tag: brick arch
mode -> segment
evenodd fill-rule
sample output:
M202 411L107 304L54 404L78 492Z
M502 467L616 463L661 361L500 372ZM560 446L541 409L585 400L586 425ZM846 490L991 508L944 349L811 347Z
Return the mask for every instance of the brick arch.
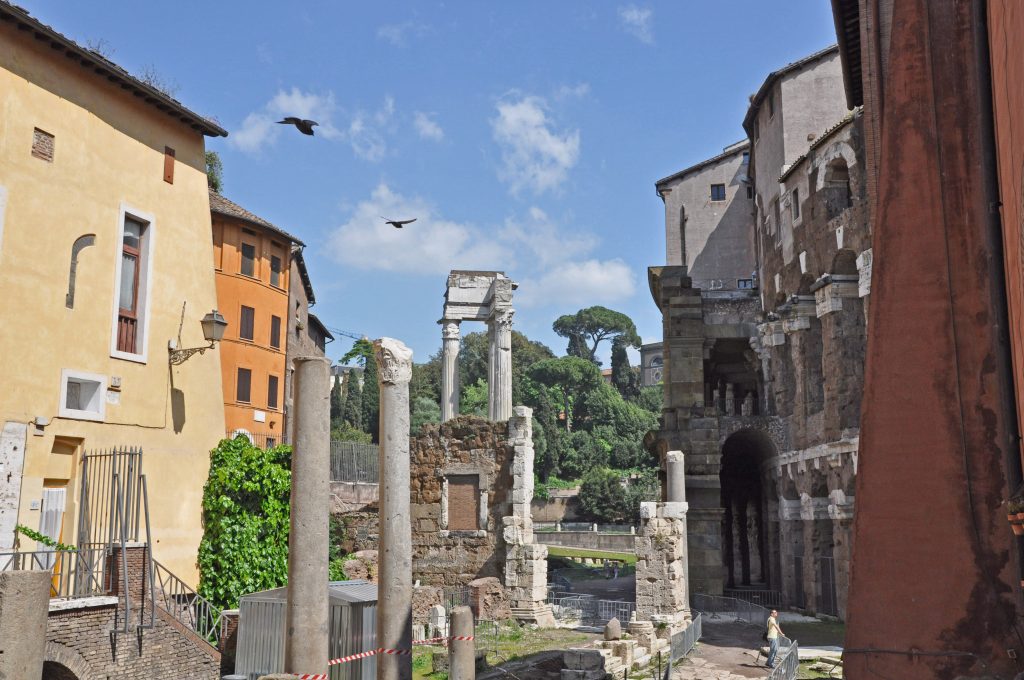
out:
M853 167L857 165L857 159L856 154L850 144L844 141L838 141L828 149L826 153L821 154L815 162L815 166L818 170L815 190L820 191L824 186L829 165L840 159L845 162L848 172L852 172Z
M95 672L78 652L61 644L47 641L44 659L44 670L42 680L104 680L101 676Z

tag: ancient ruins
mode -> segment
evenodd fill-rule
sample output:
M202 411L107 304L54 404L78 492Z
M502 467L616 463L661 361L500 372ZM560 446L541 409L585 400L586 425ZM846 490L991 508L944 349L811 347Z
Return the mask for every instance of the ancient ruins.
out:
M453 270L448 277L443 316L438 322L442 327L442 372L441 397L442 423L458 416L460 398L458 364L460 341L460 326L462 321L483 321L487 323L489 343L488 393L488 418L492 421L505 421L512 417L512 397L511 328L514 311L511 306L512 293L518 286L502 272Z

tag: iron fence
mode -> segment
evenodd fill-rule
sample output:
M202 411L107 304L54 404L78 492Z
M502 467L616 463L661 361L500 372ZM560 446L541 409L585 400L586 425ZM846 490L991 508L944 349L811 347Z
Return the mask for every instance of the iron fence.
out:
M53 575L50 586L50 598L86 597L104 594L111 591L104 579L105 573L106 549L70 551L48 550L25 552L12 552L0 553L0 572L21 570L40 571L51 571Z
M152 560L153 572L156 579L156 603L177 620L215 647L217 647L221 633L222 610L201 596L157 561Z
M355 442L339 441L332 441L330 462L331 476L331 481L347 482L378 483L379 479L378 458L378 445Z
M671 639L671 645L670 649L671 661L674 662L688 655L694 648L697 642L702 637L702 614L698 612L693 618L689 626L685 629L674 634Z
M777 608L782 606L782 594L780 591L770 590L746 589L725 589L724 596L739 599L766 607Z
M547 601L551 606L556 619L561 621L576 620L585 625L602 626L615 617L624 624L630 621L636 608L635 602L616 600L605 600L597 599L594 595L566 592L549 585Z
M261 449L269 449L282 444L286 443L283 433L264 433L252 432L241 429L226 432L226 438L232 440L240 436L247 438L253 445Z
M634 534L636 531L636 526L628 524L601 524L578 522L534 522L534 528L535 532L545 533L562 532L590 532L614 534Z
M461 587L445 587L442 594L443 602L447 616L450 618L451 612L455 607L462 606L467 606L473 609L471 588L463 586ZM473 614L476 615L475 609Z
M797 641L788 639L784 636L779 636L779 646L774 667L768 676L768 680L796 680L798 676L799 664L799 653Z
M707 615L709 619L720 618L724 616L734 617L737 621L741 621L756 626L763 627L767 625L767 620L770 614L770 610L760 605L735 598L694 593L691 599L691 608Z

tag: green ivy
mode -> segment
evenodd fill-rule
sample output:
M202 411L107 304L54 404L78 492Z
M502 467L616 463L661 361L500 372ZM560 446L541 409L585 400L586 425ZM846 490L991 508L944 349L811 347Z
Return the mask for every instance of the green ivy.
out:
M202 505L204 533L199 549L200 593L221 608L236 608L241 595L282 586L287 583L288 545L291 473L291 447L280 446L265 450L255 447L243 435L231 440L222 440L211 453L209 476L205 486Z
M19 523L16 527L16 532L45 546L61 551L77 551L76 547L61 543L37 531L31 529Z

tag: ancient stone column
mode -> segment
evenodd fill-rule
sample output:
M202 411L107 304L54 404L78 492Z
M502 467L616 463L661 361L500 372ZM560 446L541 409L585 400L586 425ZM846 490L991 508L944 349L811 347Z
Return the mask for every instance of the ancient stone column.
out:
M452 637L449 646L450 653L449 680L475 680L475 657L474 626L472 610L466 606L459 606L452 609L450 633Z
M442 349L441 398L441 421L445 422L459 415L460 393L458 358L460 346L460 321L444 319L440 322L442 326L442 336L443 340Z
M50 571L34 570L0 572L0 647L0 678L42 678L47 637L46 633L51 579Z
M383 338L374 342L380 388L379 466L382 471L379 486L379 506L380 528L379 534L377 642L379 647L411 652L412 632L412 542L410 512L410 431L409 384L412 374L412 351L399 341L391 338ZM412 657L410 652L396 655L382 654L377 657L377 680L412 680Z
M489 384L490 386L489 419L493 421L507 421L512 415L512 374L511 351L511 330L514 311L510 308L496 310L489 322L491 337L492 336Z
M330 446L330 361L322 357L300 357L295 360L294 388L295 432L290 503L290 522L286 618L285 671L295 673L326 673L328 657L328 538Z
M665 500L669 502L683 502L686 500L685 483L685 470L684 455L682 451L669 451L666 455L666 478L667 476L666 488L667 494Z

